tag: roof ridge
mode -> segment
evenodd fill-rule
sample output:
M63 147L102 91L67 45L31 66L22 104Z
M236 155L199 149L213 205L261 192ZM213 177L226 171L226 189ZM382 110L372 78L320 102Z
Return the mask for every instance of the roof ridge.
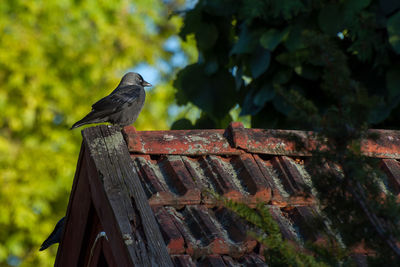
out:
M205 129L183 130L143 131L138 131L132 126L125 127L123 131L130 153L137 154L172 154L193 156L204 155L239 155L245 153L253 153L275 155L298 156L311 156L311 152L316 146L315 132L298 130L262 129L245 128L241 122L233 122L225 129ZM381 158L400 158L400 131L394 130L390 130L370 129L367 138L362 141L362 152L367 156Z

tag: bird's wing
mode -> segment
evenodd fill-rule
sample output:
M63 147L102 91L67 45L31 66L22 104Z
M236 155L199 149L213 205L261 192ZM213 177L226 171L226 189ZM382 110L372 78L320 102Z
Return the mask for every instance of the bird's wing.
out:
M143 88L137 85L130 85L117 89L119 90L114 90L111 94L101 99L92 105L92 109L98 111L108 111L115 112L120 110L124 108L128 105L134 104L139 98L140 92Z

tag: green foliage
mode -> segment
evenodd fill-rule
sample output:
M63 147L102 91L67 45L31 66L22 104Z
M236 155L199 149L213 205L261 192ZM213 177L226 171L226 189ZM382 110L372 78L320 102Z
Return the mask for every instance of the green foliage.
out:
M59 0L37 1L5 0L0 2L0 87L0 111L1 115L0 130L0 266L16 265L25 266L53 266L57 245L39 254L38 247L51 231L59 218L65 215L81 141L80 130L69 131L70 125L90 111L90 105L113 90L125 72L140 62L154 63L161 58L168 61L171 54L161 49L164 41L172 34L176 33L181 22L177 16L168 21L170 9L178 7L182 1L170 1L166 4L159 0L121 1L87 1ZM148 91L145 108L135 125L140 129L167 129L168 104L172 102L173 92L171 85L165 83Z
M223 205L234 212L254 226L254 231L249 232L249 235L265 246L265 250L264 255L267 263L271 266L330 266L322 261L317 260L311 255L309 255L288 241L284 241L280 232L279 226L272 217L267 206L263 203L258 203L254 210L245 204L233 201L215 194L216 193L210 193L213 197L222 202Z
M198 1L195 8L186 12L184 24L180 34L184 39L194 35L199 53L197 67L189 66L180 72L175 83L180 104L194 103L214 121L209 125L221 125L227 109L232 109L239 103L242 115L252 115L252 126L257 127L305 128L301 121L288 120L287 115L294 110L281 98L281 94L271 92L280 90L295 91L314 101L319 113L325 112L326 106L333 103L329 92L319 90L323 86L328 86L336 94L336 83L329 83L329 75L337 76L337 82L352 81L367 89L367 94L376 96L375 105L368 110L368 121L380 127L398 127L400 121L397 115L400 99L397 87L397 72L399 65L399 31L400 5L398 1L384 0L314 1L238 0ZM220 102L220 95L224 95L223 108L209 108L210 102ZM334 63L329 55L333 53L341 53ZM218 88L215 87L216 73L226 73L218 77ZM208 97L199 97L199 92L207 91ZM195 81L189 85L183 82L191 79ZM264 88L271 88L267 94ZM204 89L211 83L210 89Z
M392 46L394 50L395 50L397 54L400 54L400 12L397 12L397 13L391 16L388 20L388 25L387 27L389 35L389 42Z
M209 114L215 114L215 117L219 119L227 113L228 113L235 101L226 101L225 97L229 92L229 88L235 84L233 78L227 71L221 71L215 72L213 67L209 65L208 68L204 68L201 64L197 63L188 66L183 71L178 74L177 79L174 84L177 87L187 88L185 91L180 91L177 95L177 100L178 104L183 103L187 100L188 95L194 96L193 103L200 107ZM214 98L208 97L213 93ZM203 82L207 81L207 83Z

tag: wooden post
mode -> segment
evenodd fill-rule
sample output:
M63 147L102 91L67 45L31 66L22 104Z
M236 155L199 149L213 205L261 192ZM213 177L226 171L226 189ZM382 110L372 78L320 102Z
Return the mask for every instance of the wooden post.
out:
M84 142L87 153L89 167L88 172L89 180L94 206L110 242L110 246L118 265L118 257L122 254L129 255L129 262L117 266L133 266L173 266L160 231L143 189L138 175L130 157L127 146L119 129L113 126L102 125L88 128L83 131ZM115 239L117 234L123 245ZM107 203L103 203L104 195ZM127 254L118 249L126 250Z

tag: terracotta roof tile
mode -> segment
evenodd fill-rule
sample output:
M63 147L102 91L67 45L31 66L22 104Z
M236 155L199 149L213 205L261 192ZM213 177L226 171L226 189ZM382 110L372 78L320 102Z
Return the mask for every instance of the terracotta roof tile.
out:
M315 148L316 144L312 132L308 132L292 130L252 129L244 128L241 123L231 123L229 127L225 130L181 130L159 131L136 131L134 127L130 126L124 128L125 136L127 140L128 148L131 153L154 155L164 154L187 155L238 155L244 153L251 153L275 155L298 156L310 156L310 149ZM400 158L400 132L392 130L369 130L369 138L362 141L362 149L363 153L369 156L380 158ZM306 150L298 148L297 142L302 142Z
M192 259L189 255L171 255L172 260L175 266L180 267L196 267Z
M173 262L177 266L266 266L263 261L262 248L258 242L248 237L249 226L234 213L217 205L206 192L210 190L226 197L253 205L260 201L266 202L273 218L278 224L283 237L296 243L305 241L322 242L321 235L310 227L310 221L321 217L317 210L312 183L306 168L309 153L296 148L296 140L302 140L309 148L315 145L310 133L295 131L248 129L237 123L233 123L225 130L149 131L138 132L132 127L125 127L125 135L133 163L139 174L140 179L152 207ZM383 184L396 193L400 194L400 164L396 159L400 158L400 134L396 131L375 130L370 133L380 133L379 138L364 140L364 151L368 156L382 157L381 166L388 179ZM340 168L330 168L340 176ZM362 256L357 256L359 260L363 260Z
M389 187L392 189L393 193L399 196L400 194L400 164L397 160L393 159L383 159L381 165L383 170L386 174L388 177Z

